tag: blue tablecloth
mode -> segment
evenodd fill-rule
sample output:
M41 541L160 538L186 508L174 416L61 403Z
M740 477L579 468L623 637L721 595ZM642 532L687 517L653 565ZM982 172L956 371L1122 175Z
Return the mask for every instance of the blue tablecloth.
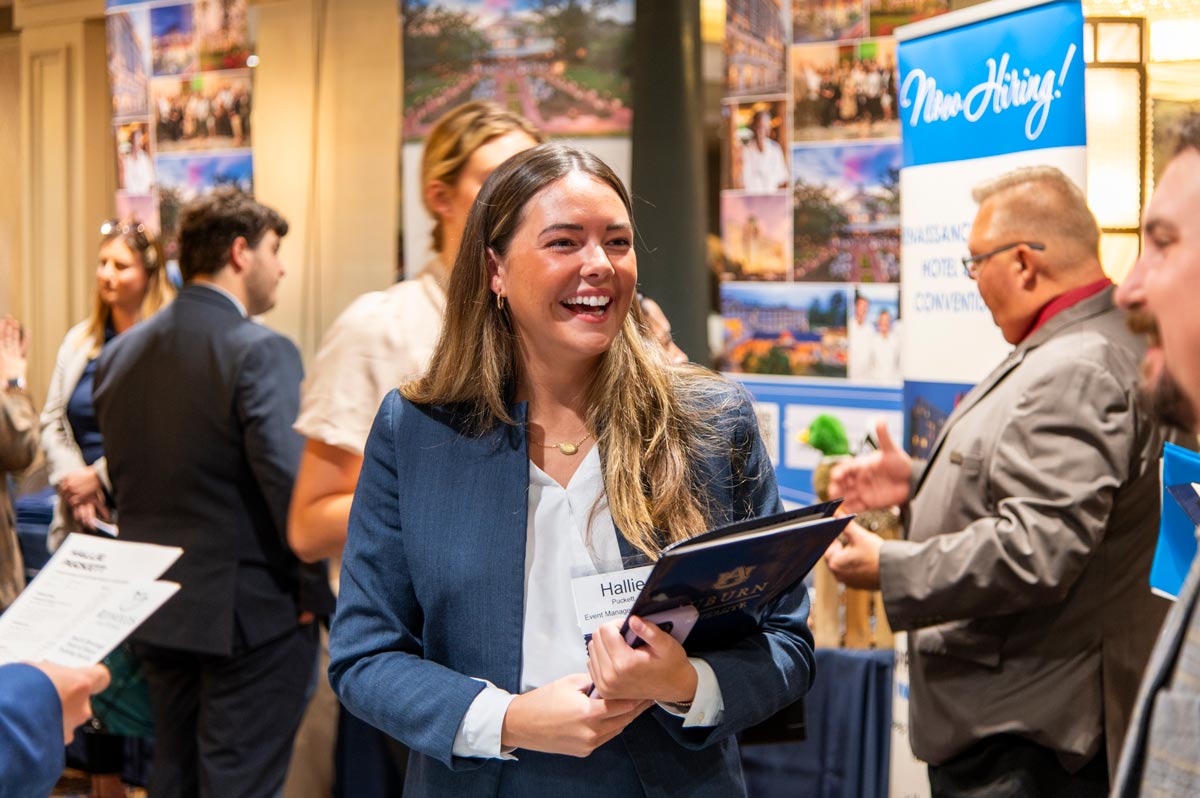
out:
M799 743L743 747L742 757L750 798L784 798L797 795L806 798L888 798L892 684L895 653L888 651L817 649L817 678L806 698L807 716L807 740Z

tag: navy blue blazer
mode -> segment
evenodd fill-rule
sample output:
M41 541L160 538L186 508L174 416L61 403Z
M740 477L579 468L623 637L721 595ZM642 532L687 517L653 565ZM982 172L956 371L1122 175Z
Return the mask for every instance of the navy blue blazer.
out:
M682 720L656 707L640 715L622 734L583 759L518 750L519 761L453 757L453 741L466 711L483 686L476 676L516 694L520 689L529 464L522 404L514 408L515 426L502 426L482 436L467 435L463 417L446 408L415 406L393 391L384 401L370 434L350 517L337 610L330 636L330 681L347 709L412 748L405 795L616 797L681 795L720 798L745 794L735 734L763 720L806 693L814 670L806 590L782 598L760 631L728 650L704 654L715 672L726 704L721 724L715 727L683 729ZM752 410L743 393L736 410L718 424L729 441L729 456L703 463L704 486L722 522L761 515L780 509L775 477L758 435Z
M121 539L183 547L184 553L162 578L182 583L180 591L134 633L133 639L146 644L227 656L240 638L249 649L292 631L303 608L327 615L332 604L323 567L301 565L286 544L286 519L294 481L303 448L303 438L291 428L297 416L303 371L299 352L289 339L243 316L229 298L206 286L190 284L162 311L117 337L103 352L97 365L93 398L108 457L108 468L120 516Z
M63 771L65 758L62 736L62 706L54 685L44 673L27 664L0 665L0 798L42 798L50 793Z

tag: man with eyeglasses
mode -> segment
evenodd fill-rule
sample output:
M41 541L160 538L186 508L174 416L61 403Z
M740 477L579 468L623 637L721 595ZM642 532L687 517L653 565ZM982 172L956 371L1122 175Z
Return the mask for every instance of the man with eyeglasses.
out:
M1128 330L1098 259L1098 227L1081 191L1056 168L1032 167L1005 174L973 192L979 205L964 264L1012 352L959 403L935 443L928 463L913 462L879 428L881 450L833 470L831 495L845 495L847 510L904 505L906 540L885 541L853 524L826 556L834 574L849 586L881 589L891 628L909 632L911 736L914 754L927 762L934 797L1106 796L1140 678L1166 607L1147 587L1158 521L1157 461L1165 435L1136 403L1137 364L1146 346Z

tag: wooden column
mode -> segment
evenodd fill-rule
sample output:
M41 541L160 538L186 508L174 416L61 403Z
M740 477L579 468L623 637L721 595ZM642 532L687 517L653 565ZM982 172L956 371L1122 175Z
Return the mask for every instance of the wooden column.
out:
M115 164L105 49L104 0L15 0L14 27L19 30L20 110L20 254L16 277L12 285L13 311L21 318L32 336L30 385L39 402L44 398L56 351L67 329L87 314L94 286L94 268L99 224L114 212Z

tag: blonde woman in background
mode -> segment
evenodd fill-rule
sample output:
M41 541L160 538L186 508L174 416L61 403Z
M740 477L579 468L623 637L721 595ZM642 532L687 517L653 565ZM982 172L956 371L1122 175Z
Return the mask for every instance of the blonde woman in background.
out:
M110 489L100 433L93 410L91 393L94 368L103 348L118 335L165 306L175 295L166 273L161 249L155 237L140 222L110 220L102 225L96 273L96 289L91 316L69 330L59 350L41 418L42 446L48 462L50 483L56 488L57 498L48 543L53 551L71 531L92 530L96 519L113 520L108 494Z
M93 376L100 353L119 335L163 308L173 299L175 291L167 276L161 249L154 236L137 220L110 220L101 226L93 309L90 317L69 330L58 352L41 419L41 445L47 459L50 482L57 492L47 545L53 551L70 532L93 532L98 521L115 522L115 517L101 435L92 403ZM92 798L125 798L120 776L124 754L124 737L87 731L80 737L87 766L92 775ZM128 408L131 413L144 412L139 408Z

